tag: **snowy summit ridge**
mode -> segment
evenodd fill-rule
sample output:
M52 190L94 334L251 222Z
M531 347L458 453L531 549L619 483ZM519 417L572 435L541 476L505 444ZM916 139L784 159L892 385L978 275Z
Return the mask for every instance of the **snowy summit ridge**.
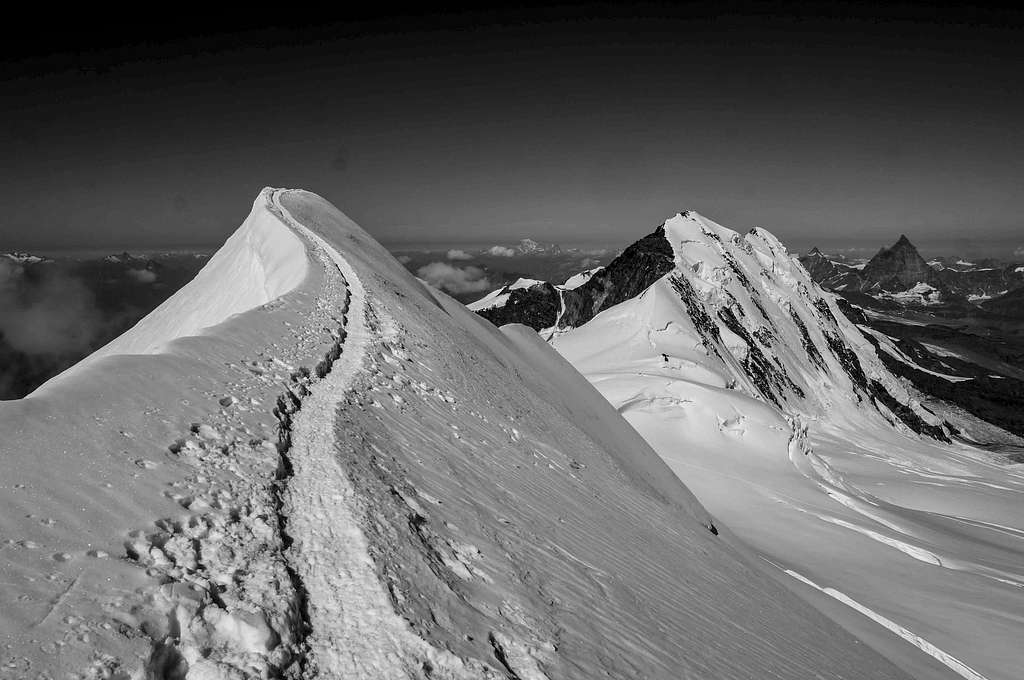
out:
M709 513L607 401L535 334L518 325L499 331L447 297L424 287L352 221L314 193L264 190L243 226L193 282L121 339L24 400L0 403L4 473L0 494L0 636L4 641L1 677L65 676L126 679L349 678L762 678L901 678L902 673L779 584Z
M484 307L478 303L469 307L496 323L524 322L554 339L574 328L586 329L593 318L627 302L616 314L622 320L595 333L611 333L623 343L652 347L677 337L679 342L694 345L683 353L720 373L722 385L732 385L791 414L814 417L831 409L838 402L854 401L858 409L864 404L893 424L946 441L949 437L940 420L918 406L913 396L881 365L871 345L839 307L833 296L822 291L803 267L770 232L756 226L743 236L691 210L678 213L575 289L558 291L542 282L520 288Z

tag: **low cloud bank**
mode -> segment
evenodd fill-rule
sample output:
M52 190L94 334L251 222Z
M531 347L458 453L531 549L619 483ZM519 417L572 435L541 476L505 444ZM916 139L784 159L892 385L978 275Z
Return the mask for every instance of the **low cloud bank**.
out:
M22 264L0 258L0 391L0 399L11 399L20 397L44 380L70 366L101 344L112 331L111 325L117 322L102 313L92 292L84 282L54 265L36 266L30 272Z
M125 273L129 278L139 283L152 283L156 281L157 277L156 273L148 269L130 269Z
M38 275L28 276L24 268L16 263L0 261L0 324L0 335L14 350L32 355L68 353L86 350L98 335L104 324L93 294L83 282L66 274L57 267L45 267Z
M443 262L438 261L427 264L417 270L417 276L431 285L454 295L459 295L490 290L494 287L482 268L473 266L459 267Z

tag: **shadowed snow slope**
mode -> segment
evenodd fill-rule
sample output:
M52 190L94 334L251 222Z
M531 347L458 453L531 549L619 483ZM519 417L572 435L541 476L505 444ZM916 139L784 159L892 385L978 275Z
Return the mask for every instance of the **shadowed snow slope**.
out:
M27 399L0 404L0 600L0 677L183 678L658 678L901 678L902 672L779 584L777 575L711 517L648 445L572 367L523 326L496 329L442 294L427 290L364 232L323 199L302 191L264 190L243 227L190 286L121 339ZM764 404L755 404L772 437L787 437Z
M675 265L640 295L609 308L577 328L558 331L551 341L644 437L707 507L824 612L918 677L1017 678L1021 667L1019 643L1024 624L1024 477L1017 468L997 464L975 448L947 442L949 430L881 363L867 339L774 237L760 228L742 236L692 212L668 219L663 228Z

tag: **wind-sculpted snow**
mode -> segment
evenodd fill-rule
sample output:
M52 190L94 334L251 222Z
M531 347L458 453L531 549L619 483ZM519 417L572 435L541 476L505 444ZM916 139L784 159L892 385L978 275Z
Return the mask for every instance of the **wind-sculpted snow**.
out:
M0 404L3 476L0 485L0 676L175 679L296 678L808 678L900 678L901 672L791 593L711 516L607 401L533 333L518 325L499 332L457 303L422 286L365 233L324 200L304 192L265 190L247 222L286 231L301 243L301 281L255 308L234 313L198 335L179 334L150 355L99 355L26 400ZM231 284L207 273L205 285Z
M232 316L259 307L293 290L307 275L306 245L271 212L264 209L254 209L242 225L215 254L194 280L172 296L134 327L93 354L76 369L64 373L64 378L88 364L103 357L121 354L150 354L168 350L166 345L176 339L200 334L206 329L218 325ZM255 203L261 207L266 198L262 193Z
M917 677L1018 678L1020 614L1024 606L1024 474L967 445L949 442L954 431L920 404L911 390L887 369L873 348L885 338L866 337L773 236L758 228L742 236L692 212L667 220L663 231L674 252L674 269L633 299L611 307L579 327L555 334L550 341L634 426L709 509L823 612Z

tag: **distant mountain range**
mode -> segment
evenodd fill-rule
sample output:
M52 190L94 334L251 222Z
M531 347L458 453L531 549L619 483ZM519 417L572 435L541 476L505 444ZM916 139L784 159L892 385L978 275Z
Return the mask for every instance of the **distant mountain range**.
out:
M1020 263L1007 263L989 259L976 263L959 258L938 258L926 261L906 236L902 235L891 247L883 248L866 263L852 264L830 257L817 248L813 248L799 259L815 281L826 288L841 293L863 293L879 301L914 307L945 307L963 312L978 311L1023 316L1024 310L1021 305L1011 303L1019 296L1010 296L1004 303L988 304L1024 287L1024 265Z

